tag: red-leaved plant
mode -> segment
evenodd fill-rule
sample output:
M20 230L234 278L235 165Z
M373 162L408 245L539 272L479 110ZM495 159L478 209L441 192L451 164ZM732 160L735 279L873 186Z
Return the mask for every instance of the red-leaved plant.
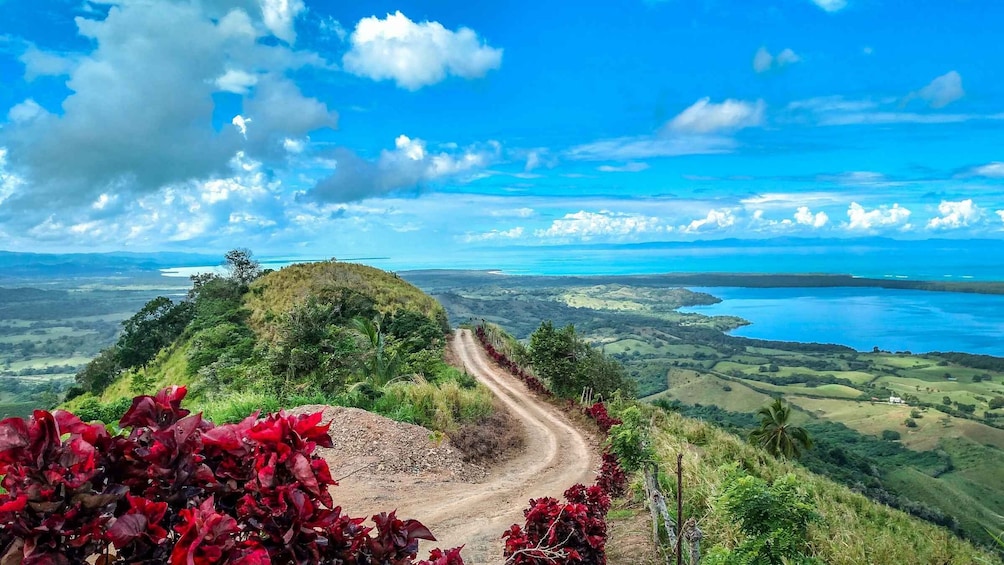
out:
M496 350L488 338L487 332L484 327L479 325L476 329L476 335L479 341L492 359L499 365L524 382L530 391L546 397L553 396L550 390L545 387L542 382L505 354Z
M605 565L606 524L605 517L610 505L610 497L598 486L585 487L578 483L564 492L565 504L551 497L530 500L530 507L524 511L526 519L524 527L514 524L502 536L505 542L504 555L510 565L561 565L575 563L594 565Z
M333 445L319 414L292 416L282 412L261 418L256 414L237 424L217 426L180 407L187 389L170 386L154 396L138 396L119 424L126 431L112 436L103 425L85 423L67 411L36 411L30 420L15 418L0 421L0 484L6 492L0 495L0 561L5 565L56 565L142 563L168 563L175 565L242 564L290 564L415 565L419 539L435 540L430 531L415 520L399 520L394 513L373 515L374 527L363 526L364 519L345 516L333 502L328 488L335 485L326 462L314 453L315 447ZM416 565L463 565L459 547L445 552L437 549Z
M610 429L614 426L622 423L622 420L609 416L605 404L601 402L597 402L592 405L583 409L585 414L596 422L601 431L605 434L609 433Z

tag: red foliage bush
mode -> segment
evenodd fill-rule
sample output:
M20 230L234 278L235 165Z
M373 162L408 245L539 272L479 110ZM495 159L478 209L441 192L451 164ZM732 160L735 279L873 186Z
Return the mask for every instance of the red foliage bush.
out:
M0 484L7 492L0 495L0 561L6 564L43 565L83 564L97 560L105 565L140 562L179 565L296 563L305 564L405 565L415 563L419 539L435 540L430 531L415 520L399 520L393 512L373 516L375 528L364 526L363 519L343 516L327 489L335 484L326 462L313 453L316 447L333 445L319 414L292 416L282 412L259 419L256 414L237 424L217 426L180 407L186 388L173 386L154 395L137 397L119 424L129 432L110 435L102 424L86 424L71 413L36 411L30 421L14 418L0 421ZM458 548L447 551L434 550L418 565L463 565Z
M617 459L616 455L606 450L602 456L602 466L596 478L596 485L612 497L618 497L622 496L626 493L627 485L627 478Z
M605 564L606 523L605 517L610 505L609 496L598 486L585 487L578 483L563 493L567 502L561 503L553 498L530 499L530 508L524 511L526 519L524 528L514 524L502 537L505 541L504 556L514 565L551 565L577 563L601 565Z
M483 326L478 326L475 333L479 341L492 359L499 365L524 382L531 391L546 397L553 396L550 390L547 389L539 379L525 371L523 367L510 359L503 353L496 350L489 340L487 334Z
M584 413L589 417L595 421L600 429L604 434L608 433L613 426L623 423L619 419L610 417L603 402L595 402L592 406L584 408Z

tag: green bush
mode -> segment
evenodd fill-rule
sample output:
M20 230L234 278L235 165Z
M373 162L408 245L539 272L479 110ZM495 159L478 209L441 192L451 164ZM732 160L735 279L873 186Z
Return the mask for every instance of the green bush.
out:
M901 439L901 435L898 431L890 430L882 430L881 436L883 440L892 441L896 441Z
M808 491L799 487L797 478L791 473L781 476L770 484L762 479L734 470L726 481L726 487L715 504L735 522L746 538L733 549L729 550L720 546L711 551L705 563L709 565L779 565L793 563L816 563L813 559L807 556L809 549L807 541L809 524L820 520Z
M74 412L82 421L87 422L100 421L106 424L116 424L131 406L131 399L127 398L122 398L110 403L102 404L97 398L91 397L83 400Z
M647 425L642 419L642 414L636 406L630 406L619 413L618 417L622 420L621 424L613 426L610 430L608 439L610 448L618 457L624 470L628 472L638 471L647 462L654 458L654 452L652 448Z

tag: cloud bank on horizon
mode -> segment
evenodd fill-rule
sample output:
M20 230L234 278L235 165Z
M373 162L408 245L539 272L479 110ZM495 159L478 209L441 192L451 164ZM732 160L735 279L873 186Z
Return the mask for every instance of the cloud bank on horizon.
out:
M1004 5L973 3L944 8L846 0L791 0L763 9L738 0L707 4L637 0L616 5L590 0L567 10L530 1L491 7L456 1L334 6L314 0L84 0L7 0L0 35L0 249L20 251L155 250L217 251L238 244L276 255L448 255L451 251L509 246L803 236L811 237L1000 238L1004 233L1004 85L997 71L1004 62L1004 47L985 22L1004 16Z

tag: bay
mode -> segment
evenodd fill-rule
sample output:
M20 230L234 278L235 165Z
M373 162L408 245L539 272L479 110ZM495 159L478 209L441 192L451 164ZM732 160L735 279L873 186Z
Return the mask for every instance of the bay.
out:
M691 289L708 293L723 299L718 304L680 309L707 315L730 315L740 317L752 323L733 331L731 335L772 340L842 344L863 351L878 346L881 350L914 352L949 351L1004 356L1004 296L871 288L768 288L709 287Z

